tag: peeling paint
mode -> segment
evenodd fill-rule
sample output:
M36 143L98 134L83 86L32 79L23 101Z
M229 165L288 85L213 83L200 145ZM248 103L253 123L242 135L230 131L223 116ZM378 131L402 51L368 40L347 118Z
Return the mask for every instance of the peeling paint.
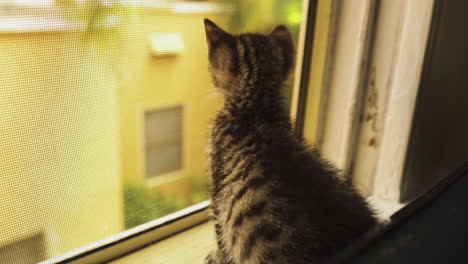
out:
M367 111L365 115L365 121L369 123L370 123L372 131L376 133L377 132L377 128L378 110L379 109L378 100L379 95L375 84L376 84L376 65L372 66L369 74L368 89L368 94L366 99L367 101Z

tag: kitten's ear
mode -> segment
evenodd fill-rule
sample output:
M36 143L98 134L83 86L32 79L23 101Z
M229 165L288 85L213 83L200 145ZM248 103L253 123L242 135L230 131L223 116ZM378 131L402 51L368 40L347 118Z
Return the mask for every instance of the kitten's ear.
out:
M232 37L231 35L223 30L214 23L208 19L204 19L205 28L208 45L210 48L217 45L217 44L229 41Z
M270 32L268 36L272 38L277 41L282 48L283 61L282 64L282 71L284 78L288 78L287 77L294 66L294 43L290 32L287 27L283 26L284 25L279 25Z
M290 32L287 27L283 25L278 25L280 26L275 27L268 35L278 39L282 41L291 42L292 42L292 36Z

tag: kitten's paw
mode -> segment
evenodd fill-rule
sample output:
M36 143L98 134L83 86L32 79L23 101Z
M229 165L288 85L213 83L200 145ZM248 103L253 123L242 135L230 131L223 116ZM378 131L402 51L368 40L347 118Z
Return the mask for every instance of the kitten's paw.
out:
M205 257L204 264L218 264L217 257L218 253L217 255L217 250L213 250Z

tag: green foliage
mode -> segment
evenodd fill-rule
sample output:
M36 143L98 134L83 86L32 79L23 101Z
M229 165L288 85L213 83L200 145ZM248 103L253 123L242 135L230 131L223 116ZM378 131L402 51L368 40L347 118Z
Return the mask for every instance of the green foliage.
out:
M166 197L159 192L153 191L147 186L142 184L126 183L124 186L125 221L125 227L128 229L174 212L185 207L184 201L182 197Z
M83 39L87 41L96 40L101 44L107 45L106 49L112 47L118 49L128 36L128 31L133 29L134 25L140 17L139 8L129 2L123 5L121 0L108 0L104 1L88 0L81 1L73 0L54 0L56 5L61 9L63 16L72 23L80 25L85 25L85 30L83 33Z
M302 6L303 0L264 0L260 1L242 0L224 0L225 3L232 8L232 13L229 24L230 30L239 32L250 31L263 30L274 27L275 25L282 24L287 25L296 41L297 40L299 31L300 23L302 19Z
M189 203L191 204L195 204L209 199L209 192L208 194L209 186L208 177L206 176L202 177L192 176L188 176L185 184L189 185L191 190L191 194L189 198Z
M197 177L188 177L179 183L190 190L189 195L185 196L180 195L178 196L174 195L170 196L165 195L160 191L152 189L145 184L141 184L126 182L124 186L125 225L126 229L134 227L185 208L191 205L204 201L208 199L208 184L205 177L201 178Z
M71 23L85 28L83 31L79 31L82 42L82 48L86 51L88 56L104 63L110 72L114 75L116 82L120 89L124 89L131 79L125 77L134 77L141 73L138 70L143 63L146 56L146 40L142 28L144 28L141 13L142 8L131 1L113 0L100 1L102 0L55 0L55 5L59 7L64 17Z
M277 17L279 23L287 25L291 31L292 34L296 41L297 41L301 24L303 11L302 9L303 5L303 0L294 0L286 1L276 0L276 5L275 3L274 9L275 17Z

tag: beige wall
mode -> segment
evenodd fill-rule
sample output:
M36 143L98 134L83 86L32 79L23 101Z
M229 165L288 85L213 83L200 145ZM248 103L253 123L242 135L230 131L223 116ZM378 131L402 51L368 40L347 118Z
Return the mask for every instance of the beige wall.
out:
M208 124L219 104L219 99L215 94L207 69L206 48L203 19L207 14L200 13L192 14L153 10L145 12L143 21L122 27L120 38L111 39L104 49L84 45L77 32L9 33L0 35L0 246L29 236L37 232L45 232L49 258L124 230L122 185L124 179L144 180L143 110L180 104L184 105L184 175L205 176L205 148L208 131ZM149 38L152 34L170 32L181 33L185 47L184 52L174 57L155 57L150 54ZM222 14L209 17L222 24ZM176 182L172 182L166 189L173 189ZM109 48L109 45L122 45Z
M161 11L149 11L145 13L143 22L135 30L131 30L134 45L127 45L133 57L140 56L134 62L133 73L129 81L123 84L119 91L119 100L121 124L121 135L122 171L125 179L131 179L139 181L144 180L144 143L143 139L144 131L143 115L145 110L161 108L180 104L184 106L183 175L205 176L205 149L208 132L208 124L213 117L220 101L211 83L211 79L208 72L207 51L203 21L207 14L172 13ZM150 44L149 39L152 34L177 33L182 36L185 51L175 56L152 56L150 52ZM222 21L221 15L210 17L216 21Z
M0 34L0 242L0 246L35 232L46 232L49 256L59 254L121 231L123 227L121 180L119 170L116 84L113 78L98 61L82 50L76 34L70 32L66 33L16 34Z

